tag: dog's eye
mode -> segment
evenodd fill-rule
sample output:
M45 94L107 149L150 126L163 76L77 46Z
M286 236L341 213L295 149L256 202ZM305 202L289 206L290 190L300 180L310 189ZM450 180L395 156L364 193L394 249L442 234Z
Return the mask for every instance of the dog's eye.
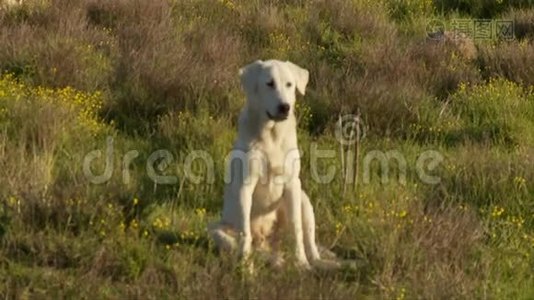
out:
M291 82L287 82L286 85L286 87L290 88L292 85L292 83Z
M271 88L274 88L275 86L274 80L272 80L268 82L267 85L268 86Z

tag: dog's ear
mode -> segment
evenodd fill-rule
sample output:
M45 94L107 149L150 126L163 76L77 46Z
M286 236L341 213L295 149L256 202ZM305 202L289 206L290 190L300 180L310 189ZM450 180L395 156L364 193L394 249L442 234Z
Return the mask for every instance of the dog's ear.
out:
M299 92L303 95L305 94L305 90L309 80L309 71L289 61L285 61L291 71L294 75L296 80L296 87Z
M241 82L243 88L246 93L252 93L257 90L257 80L259 73L263 66L263 60L256 60L255 62L251 63L244 67L239 70L239 74Z

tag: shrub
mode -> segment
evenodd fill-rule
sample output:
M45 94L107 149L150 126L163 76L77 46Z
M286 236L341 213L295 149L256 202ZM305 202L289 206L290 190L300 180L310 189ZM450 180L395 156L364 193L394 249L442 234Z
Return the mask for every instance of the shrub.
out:
M485 137L496 143L508 142L531 145L534 140L530 129L533 125L534 107L532 100L532 95L521 87L509 81L496 79L498 80L490 80L487 84L475 86L471 91L465 85L461 86L459 91L451 98L453 111L461 117L464 123L462 127L468 132L473 133L473 137L478 138Z
M529 128L533 127L532 118L534 111L532 91L524 88L512 82L502 79L492 79L488 83L469 86L461 83L459 90L449 98L449 102L445 104L439 109L425 107L427 115L423 114L424 118L421 123L412 128L412 133L419 138L432 139L452 145L469 141L509 146L520 145L532 145L534 138Z
M111 81L114 67L112 60L116 59L116 47L108 31L100 31L87 28L83 12L70 3L59 1L53 5L44 5L40 10L44 17L34 24L26 22L12 24L0 18L4 25L0 31L0 40L3 46L0 50L0 71L5 72L10 72L32 84L59 87L71 86L78 89L88 91L107 90ZM20 8L32 12L36 10L32 6ZM32 16L31 20L36 20Z
M25 147L37 146L41 149L51 150L55 142L59 142L70 133L76 132L79 137L92 137L100 134L105 131L106 126L100 123L98 117L103 101L103 96L99 91L92 94L80 92L68 87L61 89L53 89L40 87L34 88L14 79L12 75L4 75L0 80L0 103L2 107L2 131L7 134L10 140L23 142Z
M166 1L147 2L141 1L132 4L123 3L121 10L109 12L120 16L114 33L119 41L120 51L116 73L115 99L105 108L110 111L109 117L118 121L121 128L130 130L134 129L140 132L146 130L141 123L147 121L149 126L154 125L157 118L170 110L185 109L197 109L201 107L212 107L215 111L219 105L228 106L221 102L226 98L218 102L206 101L211 97L227 93L229 87L235 87L235 79L240 61L239 57L240 39L226 28L206 24L206 17L214 10L199 11L190 20L186 18L188 9L197 12L194 3L185 3L174 11L173 7ZM136 120L125 116L124 112L136 116ZM202 7L208 7L205 2Z
M491 45L486 45L482 47L479 62L483 76L487 78L501 76L520 84L526 87L534 85L534 69L529 67L534 59L534 44L532 41L524 40L519 42L515 41L507 43L502 43Z
M81 162L84 153L88 152L94 141L109 132L109 127L101 123L98 114L103 102L102 96L99 92L91 94L80 92L70 88L59 89L33 88L15 80L11 75L5 75L0 80L0 128L3 138L0 142L2 173L0 177L0 197L14 197L19 199L14 207L25 211L22 215L31 224L40 225L51 220L61 223L64 219L58 216L63 216L70 211L64 209L65 201L81 192L75 182L84 179L80 169L72 170L73 166L78 166ZM37 211L43 211L42 216ZM66 177L70 186L65 182Z
M503 14L502 19L507 20L512 20L514 27L514 34L517 39L522 40L522 39L533 40L534 38L534 8L526 8L522 9L513 9Z
M459 87L460 83L479 83L481 78L472 58L476 58L476 48L474 48L473 42L469 40L470 45L466 51L457 41L451 42L450 38L444 36L443 40L433 40L428 39L424 42L414 43L411 47L409 54L413 60L413 63L418 65L414 72L418 82L422 83L428 92L440 99L445 99Z
M454 12L458 12L480 18L493 18L508 8L512 7L523 8L528 8L531 4L531 0L509 0L497 1L485 0L481 1L473 0L434 0L434 4L438 12L441 12L446 14Z
M410 0L406 1L394 0L392 1L387 1L390 10L390 14L394 19L401 20L409 20L420 17L430 16L434 11L433 0Z

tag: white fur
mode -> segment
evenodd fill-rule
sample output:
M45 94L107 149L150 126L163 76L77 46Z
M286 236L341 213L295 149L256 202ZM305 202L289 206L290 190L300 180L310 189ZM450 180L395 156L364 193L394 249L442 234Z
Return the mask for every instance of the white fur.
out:
M278 265L284 261L278 250L284 233L289 233L294 240L294 252L298 265L309 269L310 264L320 260L320 256L315 240L315 219L312 205L306 193L302 190L299 176L300 168L300 157L297 146L296 120L294 114L296 91L304 95L309 76L308 71L292 63L275 60L261 61L259 60L248 65L240 70L241 82L248 100L239 117L238 136L229 160L227 183L225 188L222 218L219 222L210 224L208 230L219 249L226 250L237 250L242 259L246 259L253 249L266 250L273 254L272 259L273 264ZM289 104L290 109L286 119L280 117L278 105Z
M12 7L19 6L23 4L23 1L21 0L0 0L0 3L1 5L3 1L3 4L7 7Z

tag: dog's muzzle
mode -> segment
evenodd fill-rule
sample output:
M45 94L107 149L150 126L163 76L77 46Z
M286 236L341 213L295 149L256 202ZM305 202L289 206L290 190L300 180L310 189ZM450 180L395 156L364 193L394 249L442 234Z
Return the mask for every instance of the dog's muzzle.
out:
M269 111L266 112L269 119L276 121L282 121L287 119L289 115L290 107L290 105L286 103L278 105L277 110L277 114L273 116Z

